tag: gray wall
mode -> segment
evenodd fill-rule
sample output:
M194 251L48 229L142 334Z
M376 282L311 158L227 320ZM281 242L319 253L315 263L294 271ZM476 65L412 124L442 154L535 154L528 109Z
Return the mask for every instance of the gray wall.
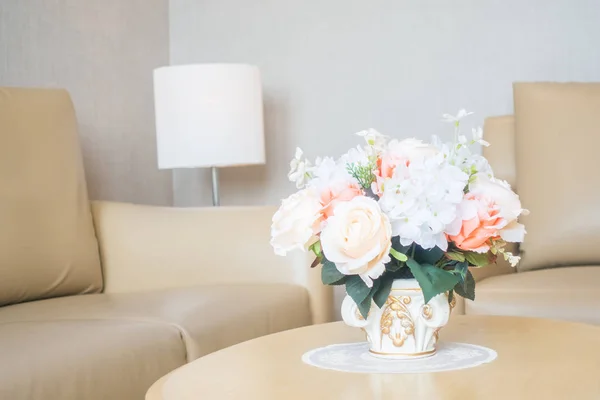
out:
M152 89L152 69L158 66L168 64L168 0L0 0L0 86L21 86L64 87L70 91L77 111L89 189L92 198L154 204L172 204L172 185L171 172L157 170Z
M351 133L372 126L391 136L428 138L435 133L451 138L451 133L439 120L439 115L465 107L476 112L472 124L481 124L485 116L512 113L512 81L559 80L600 81L600 0L374 0L277 1L273 0L170 0L171 60L173 64L201 62L244 62L257 64L262 71L265 95L267 130L267 167L236 168L222 173L223 204L275 204L295 188L285 180L289 161L297 144L310 156L338 154L359 142ZM175 203L185 205L210 204L210 179L206 172L182 171L175 174Z

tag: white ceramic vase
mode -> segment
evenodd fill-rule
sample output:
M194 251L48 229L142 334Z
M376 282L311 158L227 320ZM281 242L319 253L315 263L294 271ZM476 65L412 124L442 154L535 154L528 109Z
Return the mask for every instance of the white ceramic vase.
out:
M449 304L447 294L441 294L430 300L428 304L424 304L423 293L415 279L398 279L393 282L390 294L385 304L381 309L373 302L367 318L363 318L351 297L347 295L342 304L342 317L345 323L350 326L361 328L365 331L372 355L380 358L409 359L420 358L430 356L435 353L439 330L447 324L453 305Z

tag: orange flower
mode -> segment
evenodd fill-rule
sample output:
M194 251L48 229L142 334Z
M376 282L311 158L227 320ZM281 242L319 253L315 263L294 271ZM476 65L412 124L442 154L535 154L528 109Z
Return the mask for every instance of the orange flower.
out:
M457 247L463 250L484 253L490 250L490 239L499 237L499 230L507 224L506 220L499 215L500 209L493 201L482 197L478 197L470 193L465 196L465 200L476 207L476 213L475 217L463 221L460 232L456 235L448 235L448 238L455 243Z

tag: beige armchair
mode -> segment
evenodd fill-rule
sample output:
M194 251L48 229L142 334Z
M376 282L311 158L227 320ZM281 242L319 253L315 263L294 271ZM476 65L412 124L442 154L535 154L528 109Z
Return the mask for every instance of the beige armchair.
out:
M508 315L542 317L600 324L600 215L598 208L600 197L598 172L600 168L598 153L600 142L600 83L519 83L514 85L515 116L491 117L485 120L484 135L491 146L483 150L498 177L507 180L520 195L524 207L530 209L531 214L524 219L528 233L522 246L522 263L515 269L500 260L497 265L473 270L477 280L476 299L460 305L459 311L468 314Z
M176 367L215 350L266 334L310 324L329 321L332 316L332 289L321 285L318 270L309 270L310 261L302 254L284 258L275 256L269 245L269 226L274 207L254 207L181 209L106 202L89 203L83 170L74 112L68 93L62 90L0 88L0 273L0 399L143 399L146 391L154 381Z

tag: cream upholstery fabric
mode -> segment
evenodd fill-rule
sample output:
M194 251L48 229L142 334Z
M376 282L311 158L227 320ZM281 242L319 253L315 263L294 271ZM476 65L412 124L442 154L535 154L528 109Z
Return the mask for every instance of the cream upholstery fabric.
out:
M506 181L515 189L517 181L516 173L515 150L515 124L513 116L509 115L507 116L487 117L484 123L484 137L490 144L490 146L482 148L484 157L486 157L493 169L495 176Z
M34 320L10 323L0 323L0 400L88 400L103 399L126 400L143 399L148 388L157 379L185 363L185 347L177 327L162 323L139 320L117 320L95 319L91 316L87 320L48 321ZM46 301L39 301L30 305L42 304Z
M220 207L180 209L105 202L94 202L93 207L94 219L101 249L106 293L133 292L197 285L226 284L290 283L304 286L310 295L310 307L314 323L330 322L333 314L332 288L321 284L319 269L310 269L311 258L309 253L296 252L284 257L275 256L269 243L271 218L275 211L276 207Z
M532 215L522 218L528 232L522 247L525 253L518 270L523 271L554 266L600 264L600 213L598 209L600 202L600 187L599 183L600 159L598 152L600 145L600 83L521 83L514 86L518 187L523 206L531 210Z
M477 284L475 302L466 301L466 314L526 316L568 320L591 323L600 324L600 291L598 287L600 280L600 266L557 268L524 272L488 278Z
M249 339L276 332L311 324L311 317L308 305L308 293L303 287L291 285L258 285L201 286L144 293L122 294L100 294L59 298L10 306L0 309L0 323L28 321L34 322L79 320L77 321L106 320L145 321L164 324L178 329L185 344L188 361L217 350Z
M103 286L97 245L88 200L74 112L68 93L62 90L0 88L0 188L0 305L71 294L99 292Z

